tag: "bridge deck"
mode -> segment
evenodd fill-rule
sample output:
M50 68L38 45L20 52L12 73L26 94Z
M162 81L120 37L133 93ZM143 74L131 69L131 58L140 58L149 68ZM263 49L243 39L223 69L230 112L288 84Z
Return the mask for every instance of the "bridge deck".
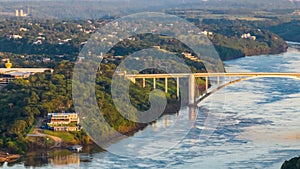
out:
M285 72L287 73L275 72L236 72L232 73L186 73L164 74L123 74L123 75L134 83L136 82L136 79L143 79L143 87L145 87L146 81L145 79L153 79L153 88L156 89L156 79L164 78L165 80L165 91L167 94L168 90L168 78L177 78L177 84L176 86L177 96L179 99L179 78L184 78L188 79L189 83L189 104L194 106L195 102L195 78L204 77L205 79L205 91L206 95L205 97L211 94L213 92L208 92L209 86L209 78L212 77L216 77L218 85L220 85L220 78L225 77L230 77L230 78L229 82L227 82L219 87L218 90L231 84L245 80L248 80L253 78L268 77L290 78L293 78L300 79L300 73L295 73L289 72L291 73ZM234 79L237 78L239 79Z
M292 73L285 72L287 73L275 72L236 72L232 73L191 73L183 73L165 74L126 74L125 76L129 78L172 78L177 77L181 78L190 76L192 74L195 76L193 77L245 77L254 76L273 77L296 77L300 78L300 73Z

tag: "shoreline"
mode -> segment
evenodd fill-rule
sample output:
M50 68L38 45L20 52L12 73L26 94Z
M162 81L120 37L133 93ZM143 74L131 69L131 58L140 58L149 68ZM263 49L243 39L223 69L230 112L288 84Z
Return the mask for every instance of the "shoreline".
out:
M298 45L300 45L300 42L288 41L286 41L287 44Z
M21 155L17 154L10 154L3 151L0 151L0 163L8 162L9 163L15 162L21 158Z

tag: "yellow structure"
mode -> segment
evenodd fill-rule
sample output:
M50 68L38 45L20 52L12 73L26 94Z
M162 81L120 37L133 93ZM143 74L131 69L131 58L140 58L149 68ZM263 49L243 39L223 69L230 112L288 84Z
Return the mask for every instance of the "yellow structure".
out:
M76 131L80 130L79 121L79 117L77 113L48 113L48 121L47 125L52 129L55 131Z
M48 117L49 121L48 125L64 125L72 123L79 124L79 118L77 113L48 113Z
M25 13L26 12L22 9L18 10L20 9L16 9L15 12L15 16L18 17L25 17L29 14ZM29 9L28 10L29 12Z
M17 8L16 10L15 12L15 16L19 17L17 16L19 16L19 12Z
M12 67L12 62L11 64L10 59L7 59L7 63L6 61L5 66L8 70L9 69Z
M22 17L25 16L24 13L24 12L21 8L20 13L21 18Z

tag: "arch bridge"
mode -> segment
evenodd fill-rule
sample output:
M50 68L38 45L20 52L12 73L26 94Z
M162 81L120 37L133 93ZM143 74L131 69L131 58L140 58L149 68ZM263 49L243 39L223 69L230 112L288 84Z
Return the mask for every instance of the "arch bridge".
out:
M142 86L145 87L146 85L146 79L153 79L153 88L156 89L157 87L156 79L165 79L164 89L167 94L168 90L168 79L176 79L177 85L176 84L177 97L179 97L179 93L180 91L179 87L180 79L184 79L188 80L189 88L189 104L194 106L210 95L215 92L230 85L243 81L252 79L257 78L289 78L300 79L300 73L290 73L268 72L236 72L234 73L185 73L163 74L124 74L125 77L135 83L137 79L142 79ZM196 78L200 78L205 79L205 90L204 94L199 97L196 96ZM214 81L218 84L216 88L210 89L209 83ZM229 79L224 82L226 83L221 83L221 80L226 78Z

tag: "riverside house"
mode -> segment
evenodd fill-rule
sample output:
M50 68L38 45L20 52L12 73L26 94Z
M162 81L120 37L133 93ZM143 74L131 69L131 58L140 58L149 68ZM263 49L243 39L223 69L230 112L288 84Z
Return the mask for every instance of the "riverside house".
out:
M62 112L64 113L48 113L48 124L47 122L48 128L49 128L55 131L77 131L81 130L81 128L79 124L79 117L77 113L68 113Z

